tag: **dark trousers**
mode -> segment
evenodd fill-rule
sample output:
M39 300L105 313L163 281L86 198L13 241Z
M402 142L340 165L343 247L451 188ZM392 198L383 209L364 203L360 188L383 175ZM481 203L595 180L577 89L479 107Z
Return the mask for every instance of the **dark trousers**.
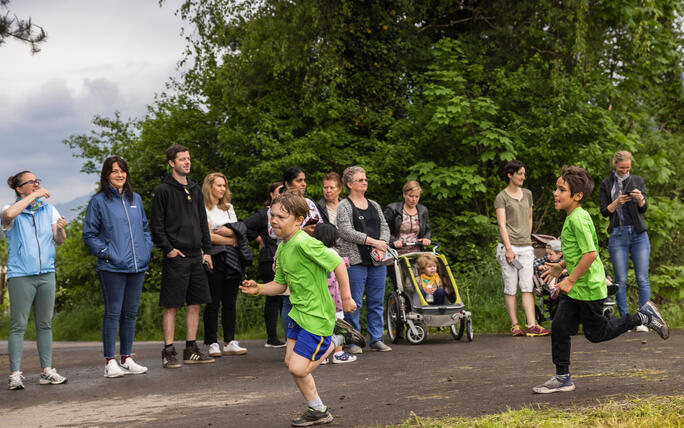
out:
M227 277L226 272L214 271L207 273L208 277L212 301L206 305L203 313L204 331L204 343L208 345L217 342L218 317L219 307L221 305L221 313L224 342L229 342L234 339L236 318L236 303L238 288L241 281L239 277Z
M571 336L577 334L580 322L582 324L585 337L591 342L596 343L610 340L641 324L641 320L637 314L630 315L626 314L621 317L608 320L602 315L602 311L604 299L589 301L575 300L562 293L559 297L559 303L552 324L552 360L556 367L556 374L561 375L569 373L571 349Z
M268 339L269 340L278 340L277 331L278 318L282 307L282 300L281 296L266 296L264 308L264 318ZM260 262L258 266L258 271L261 282L266 283L272 281L274 277L274 273L272 267L272 262Z

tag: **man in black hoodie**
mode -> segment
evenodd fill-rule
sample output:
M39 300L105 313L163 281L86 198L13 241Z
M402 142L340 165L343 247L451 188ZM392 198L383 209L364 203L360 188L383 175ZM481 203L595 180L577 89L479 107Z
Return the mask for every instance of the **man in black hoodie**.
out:
M153 241L163 252L161 291L159 304L163 307L163 322L164 348L162 352L162 367L167 368L181 368L173 342L177 309L187 303L188 307L186 320L187 330L183 359L185 364L211 363L215 361L202 352L196 342L196 335L199 322L200 305L211 302L210 290L204 268L212 270L212 260L208 252L211 246L208 225L201 187L194 181L188 178L191 164L189 149L180 145L173 145L166 150L166 158L172 170L157 189L154 195L150 227Z

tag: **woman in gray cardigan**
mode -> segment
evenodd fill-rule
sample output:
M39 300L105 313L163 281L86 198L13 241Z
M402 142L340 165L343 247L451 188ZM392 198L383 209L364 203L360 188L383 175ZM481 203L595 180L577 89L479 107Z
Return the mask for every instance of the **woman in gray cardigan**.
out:
M368 199L364 196L368 186L365 169L357 166L345 168L342 179L349 192L349 197L339 202L336 222L340 237L338 249L340 256L349 258L350 264L348 271L352 296L357 304L356 312L345 314L345 319L356 329L360 331L359 317L365 290L367 309L367 327L370 337L370 349L378 351L391 351L390 347L383 342L384 321L383 312L385 288L386 266L373 264L373 258L382 260L387 250L390 233L380 205L374 201ZM363 353L360 347L353 345L349 348L349 353Z

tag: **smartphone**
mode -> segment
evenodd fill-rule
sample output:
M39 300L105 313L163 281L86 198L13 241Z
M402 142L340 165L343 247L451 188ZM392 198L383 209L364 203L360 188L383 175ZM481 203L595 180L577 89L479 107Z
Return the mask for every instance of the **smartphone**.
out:
M208 262L204 261L202 264L203 267L206 272L210 272L212 271L211 267L210 267Z
M311 218L303 225L305 226L314 225L312 224L317 224L319 221L319 219L317 218Z
M516 256L516 258L514 258L512 263L515 268L519 270L523 268L523 266L519 261Z

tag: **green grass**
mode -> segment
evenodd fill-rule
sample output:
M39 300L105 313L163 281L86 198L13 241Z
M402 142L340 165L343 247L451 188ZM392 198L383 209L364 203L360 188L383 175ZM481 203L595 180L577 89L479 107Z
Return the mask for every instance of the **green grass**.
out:
M518 410L510 410L501 413L479 417L449 417L436 419L413 416L397 427L406 428L420 427L425 428L470 427L484 428L493 427L563 427L576 427L580 426L614 428L661 427L682 427L684 418L684 395L667 396L643 397L615 401L600 402L592 406L561 408L542 406L533 408L529 407Z

